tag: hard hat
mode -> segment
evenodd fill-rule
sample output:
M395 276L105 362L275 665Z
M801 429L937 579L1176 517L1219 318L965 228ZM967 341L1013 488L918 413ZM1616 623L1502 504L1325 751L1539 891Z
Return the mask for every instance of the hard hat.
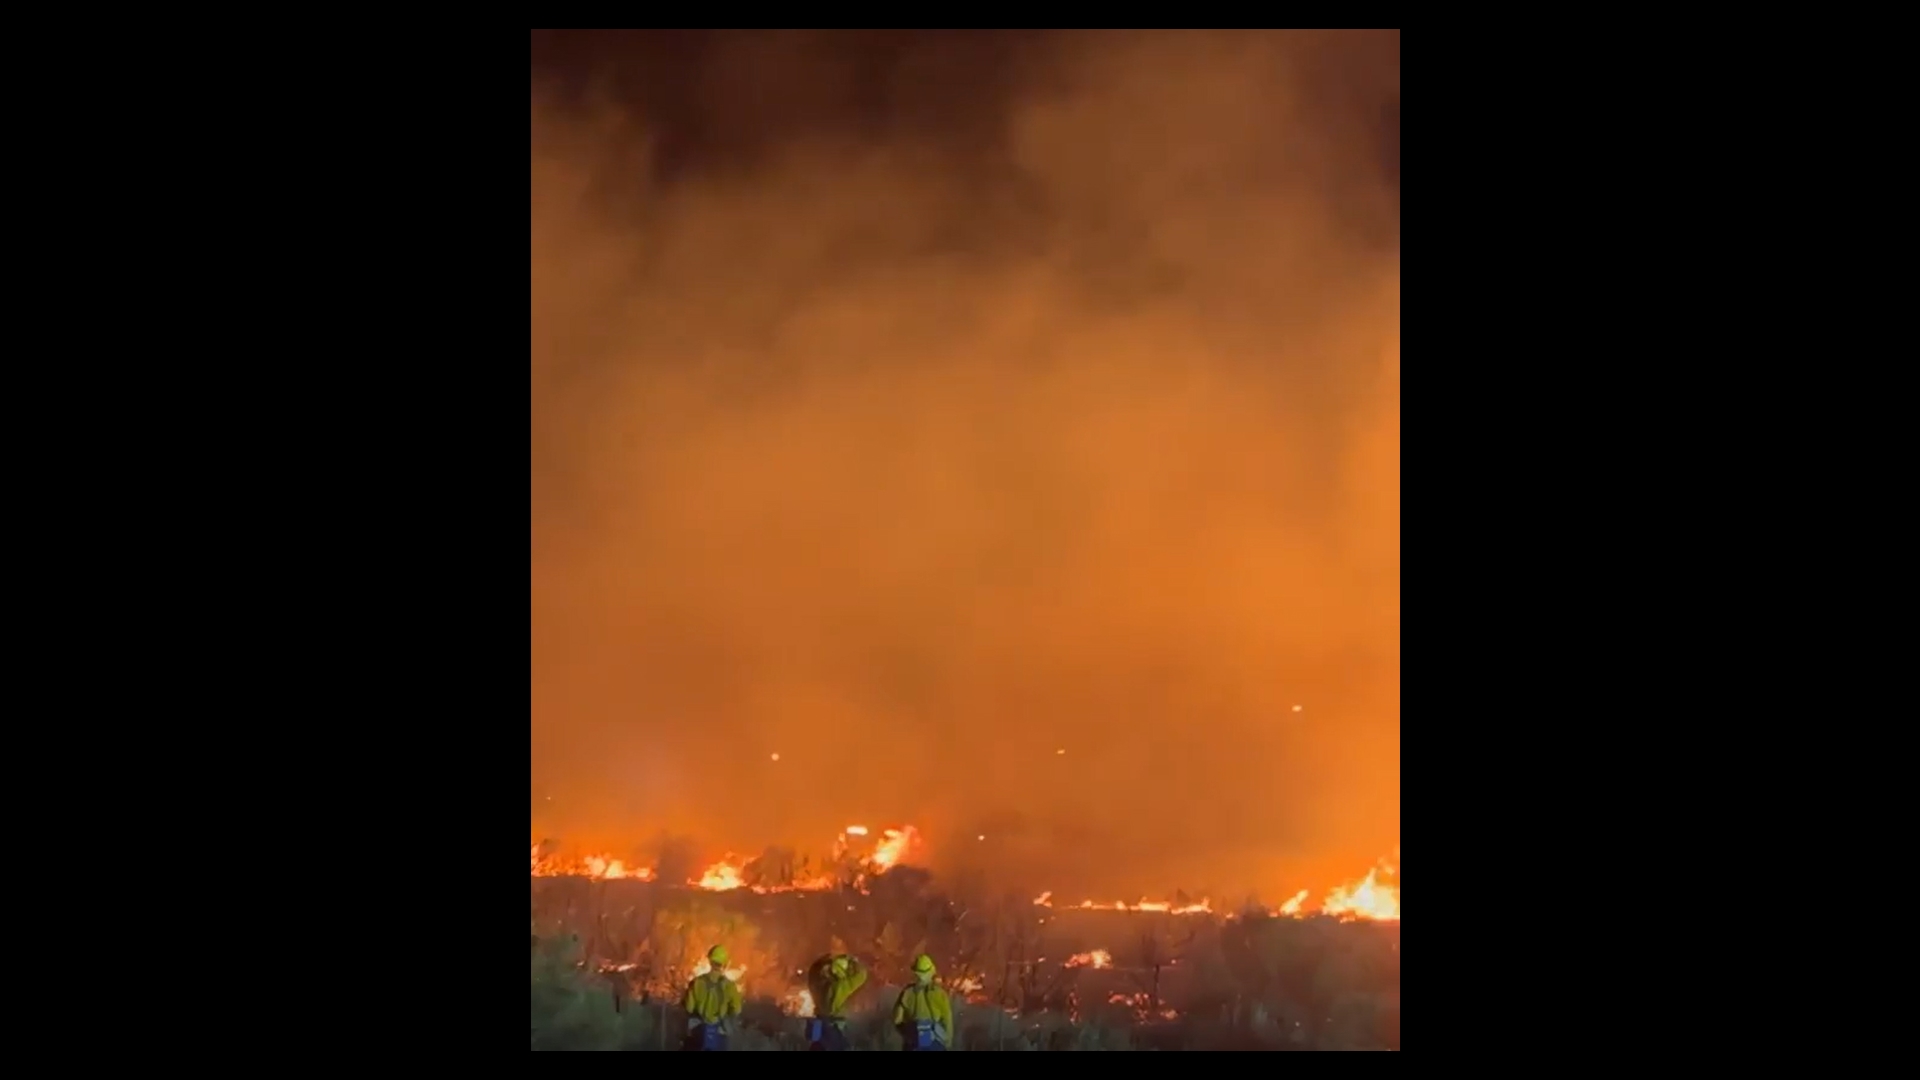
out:
M845 956L836 956L831 959L830 968L833 975L838 976L843 976L848 972L849 966L849 959Z
M931 974L935 972L935 964L929 955L921 954L913 961L912 970L917 974Z
M707 954L707 959L716 968L724 968L729 960L729 953L724 945L714 945Z

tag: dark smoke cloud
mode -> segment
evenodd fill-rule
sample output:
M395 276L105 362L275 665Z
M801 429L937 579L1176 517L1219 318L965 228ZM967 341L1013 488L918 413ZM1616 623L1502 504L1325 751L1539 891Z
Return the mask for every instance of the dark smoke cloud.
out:
M933 837L936 867L978 867L1103 896L1203 887L1289 891L1351 876L1399 842L1399 418L1397 36L1188 33L1057 37L995 52L994 80L969 107L952 95L982 41L921 39L855 79L816 34L705 40L672 85L627 105L589 104L536 77L532 123L532 759L536 832L594 844L632 844L675 829L718 849L820 844L846 823L914 822ZM689 118L746 133L725 152L687 134Z

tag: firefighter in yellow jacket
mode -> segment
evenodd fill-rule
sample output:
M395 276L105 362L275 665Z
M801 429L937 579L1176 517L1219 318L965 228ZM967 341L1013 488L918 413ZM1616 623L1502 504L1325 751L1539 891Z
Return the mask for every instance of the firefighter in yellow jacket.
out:
M690 980L683 999L683 1007L687 1015L688 1030L684 1050L726 1051L731 1018L740 1015L743 1003L740 989L727 975L725 970L730 957L727 948L715 944L706 955L711 970Z
M868 980L868 972L855 957L847 955L826 955L815 961L808 971L808 984L814 1004L815 1022L807 1025L811 1050L845 1051L850 1049L846 1034L848 1001Z
M893 1011L893 1022L903 1038L902 1050L943 1051L950 1045L953 1029L953 1017L950 999L945 990L933 982L936 971L932 958L923 954L916 958L912 966L914 982L902 990Z

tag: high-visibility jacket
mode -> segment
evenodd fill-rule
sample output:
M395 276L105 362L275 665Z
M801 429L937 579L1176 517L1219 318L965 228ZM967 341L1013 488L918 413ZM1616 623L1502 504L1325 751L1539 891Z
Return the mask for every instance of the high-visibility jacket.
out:
M847 957L847 974L836 977L831 970L833 957L829 956L816 961L809 971L809 988L813 994L816 1017L829 1020L845 1020L848 999L868 980L868 973L856 958Z
M710 1025L741 1012L743 1002L740 987L720 971L713 971L690 980L683 1001L683 1007L689 1017Z
M894 1008L893 1021L896 1027L918 1021L933 1021L935 1037L942 1045L951 1045L953 1018L951 1003L947 993L941 986L930 983L909 985L902 990Z

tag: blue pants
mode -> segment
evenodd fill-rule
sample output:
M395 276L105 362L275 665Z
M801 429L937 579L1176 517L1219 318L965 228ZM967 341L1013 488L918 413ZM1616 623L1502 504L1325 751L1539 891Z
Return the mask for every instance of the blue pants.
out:
M850 1051L850 1045L844 1030L831 1023L822 1023L816 1039L811 1044L809 1049L815 1051Z
M902 1050L945 1050L944 1046L938 1042L935 1036L935 1023L929 1020L920 1020L903 1024L900 1030L903 1040Z

